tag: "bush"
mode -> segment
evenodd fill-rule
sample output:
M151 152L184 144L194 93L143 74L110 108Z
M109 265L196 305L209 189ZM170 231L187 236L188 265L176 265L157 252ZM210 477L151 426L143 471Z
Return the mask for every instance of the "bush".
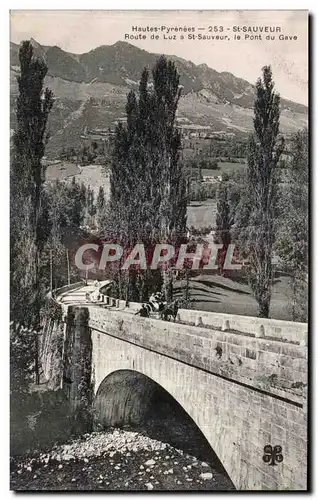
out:
M10 455L15 456L46 448L57 442L63 442L69 438L73 423L73 419L71 415L70 407L65 394L62 390L55 391L37 392L31 392L27 393L15 390L11 392L10 401Z
M218 162L215 160L214 160L209 163L209 167L207 167L214 170L218 170L220 169L218 165Z

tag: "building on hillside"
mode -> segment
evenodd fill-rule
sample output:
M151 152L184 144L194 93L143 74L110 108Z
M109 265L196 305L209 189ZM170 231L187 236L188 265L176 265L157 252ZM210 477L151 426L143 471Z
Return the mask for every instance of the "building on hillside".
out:
M206 126L195 124L184 124L179 123L178 122L177 127L180 132L182 140L183 139L188 139L195 138L204 139L210 132L211 134L211 128L210 126Z

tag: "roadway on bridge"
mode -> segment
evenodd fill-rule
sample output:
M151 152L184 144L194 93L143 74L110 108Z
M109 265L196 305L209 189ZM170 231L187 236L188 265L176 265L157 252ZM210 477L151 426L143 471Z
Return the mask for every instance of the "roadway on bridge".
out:
M114 306L107 305L101 300L97 300L97 295L103 296L98 292L101 288L109 284L112 280L107 280L103 281L99 281L97 285L95 285L95 282L91 281L86 285L80 286L72 290L68 290L61 293L57 296L57 301L62 304L69 305L80 305L95 306L115 310L127 312L133 314L135 311L128 307L122 307L118 308ZM91 299L87 300L87 294L90 294L90 298Z

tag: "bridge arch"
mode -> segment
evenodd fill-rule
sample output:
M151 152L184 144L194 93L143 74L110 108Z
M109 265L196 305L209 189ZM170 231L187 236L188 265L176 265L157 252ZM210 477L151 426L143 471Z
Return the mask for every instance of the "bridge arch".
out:
M188 409L183 406L178 400L178 396L167 391L159 382L140 372L133 369L118 369L108 374L101 382L97 390L94 402L95 415L99 423L105 428L109 427L129 425L142 428L148 436L157 439L161 439L203 461L208 461L231 482L226 470L206 437L195 420L191 416Z

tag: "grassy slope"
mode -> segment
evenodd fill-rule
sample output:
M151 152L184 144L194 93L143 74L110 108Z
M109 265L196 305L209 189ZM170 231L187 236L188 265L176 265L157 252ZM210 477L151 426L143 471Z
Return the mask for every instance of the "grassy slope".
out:
M191 279L191 297L194 309L214 312L252 316L258 316L258 307L251 290L248 285L240 284L233 280L215 274L208 276L201 275L195 278ZM283 320L291 320L288 305L288 291L290 287L287 276L278 276L275 280L272 293L272 298L270 312L270 317ZM180 288L182 282L177 281L175 288L177 297L181 295Z

